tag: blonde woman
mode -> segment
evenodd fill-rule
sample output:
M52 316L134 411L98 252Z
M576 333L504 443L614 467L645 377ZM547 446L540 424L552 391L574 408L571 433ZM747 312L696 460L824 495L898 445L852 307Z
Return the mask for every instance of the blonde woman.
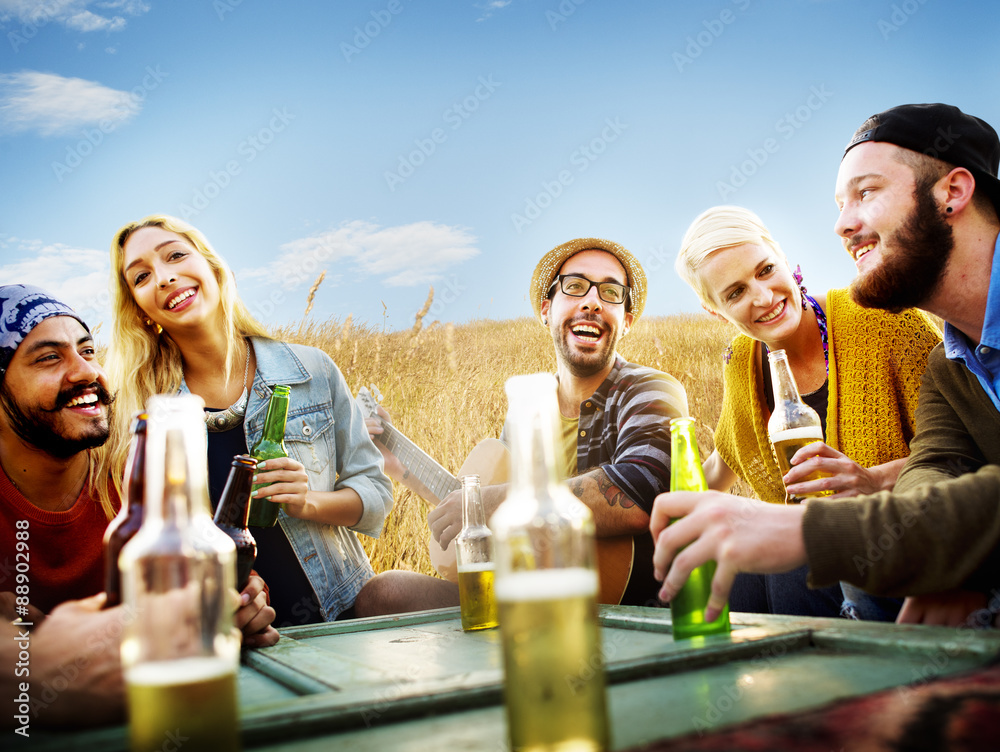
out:
M724 400L715 435L715 449L705 463L706 477L712 489L726 490L741 477L764 502L783 503L786 495L830 490L840 497L892 488L909 452L920 381L931 349L941 340L939 331L924 313L912 309L896 314L862 308L852 301L848 290L836 289L814 298L808 294L797 271L793 272L779 244L754 212L735 206L718 206L699 215L687 230L676 263L677 272L697 293L705 310L733 324L740 331L724 354ZM845 585L846 605L837 587L810 592L805 585L806 568L784 575L740 576L733 604L735 610L764 610L807 615L834 615L841 609L868 619L894 619L900 602L870 599ZM783 348L804 400L820 413L826 440L801 449L793 458L793 469L783 478L772 455L767 430L773 398L766 352ZM804 478L819 469L830 477L808 481Z
M354 532L378 537L392 504L391 484L382 471L382 458L368 437L364 420L334 362L317 348L286 344L270 338L238 297L232 272L199 231L176 217L155 215L125 225L115 235L111 246L113 330L107 368L121 393L105 461L113 478L121 478L128 439L126 421L154 393L190 392L204 398L209 435L209 483L213 504L219 499L233 455L246 452L260 437L267 404L275 383L291 386L290 405L285 438L290 457L268 461L258 476L260 482L274 482L259 495L284 506L275 528L253 528L259 552L255 568L269 585L276 627L349 617L356 595L374 572Z

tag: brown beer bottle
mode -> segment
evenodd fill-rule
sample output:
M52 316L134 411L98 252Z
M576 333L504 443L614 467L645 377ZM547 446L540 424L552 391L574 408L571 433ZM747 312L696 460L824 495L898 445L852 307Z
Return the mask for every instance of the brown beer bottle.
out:
M237 590L241 592L246 586L256 557L257 547L256 541L248 529L248 520L252 482L256 467L256 460L248 455L238 455L233 458L230 472L214 517L215 525L232 539L236 548L236 574Z
M104 564L105 568L104 589L107 595L105 607L109 608L118 605L121 601L121 582L118 562L120 551L125 544L140 528L143 520L145 477L145 460L147 413L141 412L135 415L131 428L132 438L126 465L122 501L119 512L107 527L104 538Z

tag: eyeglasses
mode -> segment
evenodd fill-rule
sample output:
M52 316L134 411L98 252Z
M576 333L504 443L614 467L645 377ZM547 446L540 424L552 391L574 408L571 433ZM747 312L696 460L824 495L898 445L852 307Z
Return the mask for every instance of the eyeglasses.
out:
M564 294L574 297L585 297L592 287L597 287L599 298L606 303L617 304L624 304L628 298L630 289L627 285L611 282L594 282L584 277L575 275L558 275L549 288L548 297L552 295L554 288L558 285Z

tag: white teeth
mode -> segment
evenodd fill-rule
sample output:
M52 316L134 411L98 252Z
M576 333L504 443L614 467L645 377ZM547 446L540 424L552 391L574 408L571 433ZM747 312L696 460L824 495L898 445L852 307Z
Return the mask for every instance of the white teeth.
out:
M581 324L573 327L572 330L574 334L591 334L597 337L601 335L600 329L595 326L587 324Z
M761 322L767 322L774 319L783 312L786 302L782 301L778 308L772 313L759 318L758 321Z
M67 402L67 407L72 407L95 404L98 402L98 398L96 394L91 393L75 398L68 403Z
M867 253L875 248L876 244L873 242L860 247L855 249L855 259L857 260Z
M168 309L173 309L180 303L195 294L194 289L189 289L185 291L185 292L170 300L167 305Z

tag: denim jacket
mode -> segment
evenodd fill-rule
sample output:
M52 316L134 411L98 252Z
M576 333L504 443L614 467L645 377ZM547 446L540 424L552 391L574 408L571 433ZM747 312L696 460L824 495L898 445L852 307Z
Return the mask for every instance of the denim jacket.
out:
M362 518L352 529L297 519L281 511L278 519L316 595L324 619L331 620L353 604L359 590L375 574L355 532L378 538L393 503L392 485L383 471L383 459L369 437L363 417L338 368L326 354L316 348L289 344L265 338L252 337L256 366L244 426L248 448L253 446L261 436L266 410L274 385L283 383L291 387L285 442L289 455L303 464L309 476L309 489L328 492L349 486L360 495L363 506ZM268 583L272 587L280 587L280 583Z

